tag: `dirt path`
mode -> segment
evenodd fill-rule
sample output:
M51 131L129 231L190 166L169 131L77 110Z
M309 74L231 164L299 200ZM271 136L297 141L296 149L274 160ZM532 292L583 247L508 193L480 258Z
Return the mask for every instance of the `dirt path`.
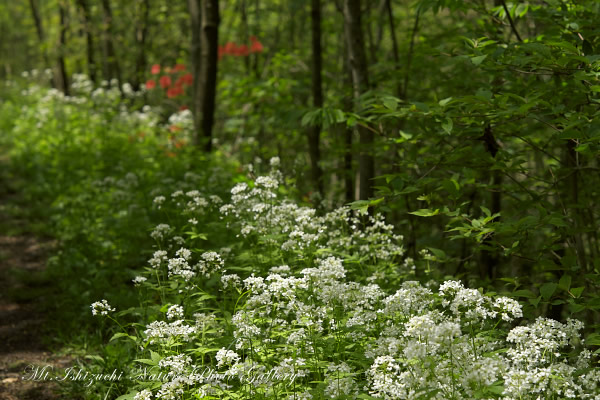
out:
M50 282L44 281L42 273L45 267L47 254L54 244L51 240L39 238L27 229L28 221L19 217L18 195L11 188L11 179L0 158L0 400L52 400L61 398L55 391L55 385L47 381L35 381L23 379L32 366L42 366L49 365L55 368L65 368L68 362L65 358L53 357L43 341L45 326L44 304L50 300L51 291Z

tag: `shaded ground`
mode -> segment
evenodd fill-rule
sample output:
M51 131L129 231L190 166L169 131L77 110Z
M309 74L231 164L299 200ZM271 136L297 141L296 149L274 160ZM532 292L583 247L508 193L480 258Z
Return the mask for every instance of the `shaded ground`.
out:
M28 230L30 223L27 219L19 216L18 195L12 187L11 178L0 155L0 400L52 400L60 398L55 392L56 387L53 382L41 380L37 381L24 379L31 375L32 366L51 366L57 370L64 369L69 361L65 358L53 357L43 339L46 328L44 308L51 300L52 286L43 277L47 254L54 244L51 240L42 238Z

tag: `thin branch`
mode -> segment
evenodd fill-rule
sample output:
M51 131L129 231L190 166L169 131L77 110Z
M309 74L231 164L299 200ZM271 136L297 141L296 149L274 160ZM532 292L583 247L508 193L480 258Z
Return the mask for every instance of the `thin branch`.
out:
M520 36L516 28L509 11L506 5L505 0L501 0L502 4L507 16L511 27L519 42L521 42L523 41Z

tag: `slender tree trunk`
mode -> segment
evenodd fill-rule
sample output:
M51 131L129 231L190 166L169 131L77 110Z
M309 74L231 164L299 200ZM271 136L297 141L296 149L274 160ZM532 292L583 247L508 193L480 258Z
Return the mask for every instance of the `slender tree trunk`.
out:
M202 131L205 142L205 151L210 152L212 148L212 130L214 123L214 118L216 99L216 90L218 66L218 39L219 13L219 0L203 0L202 5L202 35L201 40L202 46L201 50L202 56L201 72L203 89L202 108Z
M487 278L492 280L496 277L499 260L497 252L493 249L489 249L483 248L481 254L481 267L480 274L482 278ZM492 215L501 213L501 202L502 176L500 170L495 170L491 172L492 182L492 188L490 206L490 211ZM499 145L493 133L491 125L488 124L485 128L482 138L486 150L494 159L499 149ZM482 244L487 247L491 246L491 241L492 237L488 237L483 240ZM499 221L499 216L494 221Z
M369 89L367 64L364 41L361 24L361 0L344 0L343 8L345 35L347 44L349 64L352 76L353 90L353 97L355 101L355 110L359 112L358 97ZM371 153L374 140L373 133L364 127L359 126L358 130L360 143L359 164L359 199L366 200L373 196L374 159Z
M587 268L587 258L585 252L582 235L583 227L583 217L579 205L579 177L579 156L575 149L578 143L575 139L570 139L567 143L567 167L573 171L571 176L567 181L567 197L571 202L570 208L574 229L574 233L572 237L575 245L575 251L579 265L583 268Z
M248 8L246 0L240 0L240 5L241 27L242 33L241 42L246 43L249 37L248 14ZM248 57L244 57L244 63L246 70L247 75L250 76L251 68L249 55Z
M322 82L322 62L321 39L321 0L312 0L311 5L312 39L312 83L313 105L316 108L323 108ZM308 135L309 153L311 161L312 178L314 186L322 196L323 194L323 187L322 172L319 165L320 159L320 137L321 125L317 124L309 129Z
M133 89L137 91L140 87L145 75L147 72L146 42L149 22L149 11L150 9L149 0L141 0L141 19L138 23L136 29L136 39L138 50L135 66L135 74L132 83Z
M411 35L409 50L406 59L406 65L405 70L404 83L402 89L402 94L401 98L406 99L408 91L407 92L410 74L410 70L414 49L414 44L416 36L419 26L420 12L420 8L417 8L413 27Z
M372 17L371 8L373 3L369 2L366 8L364 11L365 15L366 23L364 27L366 30L366 34L368 42L368 49L370 58L369 63L373 64L377 63L376 45L372 29L372 25L371 21Z
M103 70L104 78L109 81L115 78L121 83L121 75L120 66L114 49L113 40L113 22L112 11L110 3L110 0L102 0L103 16L103 59L104 57Z
M210 152L212 148L212 131L214 120L218 63L218 27L220 22L219 17L219 0L188 0L188 6L191 20L192 32L192 52L194 59L194 103L193 108L195 131L196 129L195 139L197 146L203 146L206 152Z
M51 65L49 61L47 52L46 52L44 43L45 41L45 35L42 21L37 4L36 0L30 0L29 2L32 15L36 29L37 34L40 46L42 49L42 56L46 67L50 67ZM56 86L55 80L56 79L52 78L52 85Z
M198 146L200 139L200 133L202 129L202 83L200 78L201 74L202 55L201 50L201 28L202 28L200 0L188 0L188 9L190 17L191 35L191 46L192 72L194 77L192 89L192 108L194 123L194 128L195 134L194 139Z
M66 95L69 96L69 86L65 64L64 57L64 52L66 48L67 13L65 6L60 0L58 4L59 8L60 25L59 42L57 60L57 70L58 68L57 84L58 88Z
M395 67L396 72L395 76L399 76L400 64L398 45L395 30L395 26L392 7L391 0L385 0L385 7L387 11L389 21L390 31L390 35L392 42L392 51ZM399 97L402 97L403 93L402 86L400 81L398 78L397 83L396 92Z
M97 83L96 65L95 61L94 52L94 42L92 28L92 24L90 12L88 5L87 0L77 0L77 4L78 4L81 10L83 18L83 24L85 31L87 47L87 59L88 73L90 78L92 82Z
M260 0L255 0L255 19L254 17L255 22L253 32L253 34L258 36L258 33L260 25L260 14L259 16L260 8ZM254 53L252 57L252 69L257 80L260 76L259 69L259 65L260 53Z

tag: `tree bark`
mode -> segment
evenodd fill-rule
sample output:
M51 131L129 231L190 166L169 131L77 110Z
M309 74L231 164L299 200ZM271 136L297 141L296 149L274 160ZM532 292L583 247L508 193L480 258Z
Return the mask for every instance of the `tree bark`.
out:
M348 57L352 77L353 89L353 97L355 101L355 111L359 111L358 97L369 89L367 62L366 58L364 41L361 24L361 0L344 0L343 8L345 35L347 43ZM372 180L374 177L374 158L371 153L374 140L373 132L359 125L358 129L360 145L359 162L359 199L366 200L373 196L373 192Z
M241 25L242 35L241 42L244 43L248 41L249 35L248 16L247 5L246 0L240 0L240 7ZM250 76L251 67L250 62L250 57L244 57L244 62L246 70L248 76Z
M316 108L323 108L322 82L322 60L321 37L321 0L312 0L311 7L312 37L312 83L313 105ZM309 129L308 136L309 152L311 163L313 185L320 194L323 195L323 188L322 171L319 165L320 159L320 140L321 124L317 124Z
M481 253L481 260L480 277L492 280L496 278L499 259L497 250L493 249L488 249L484 247ZM500 170L494 170L491 172L492 178L492 188L490 206L490 211L492 215L501 213L501 203L502 175ZM493 133L491 125L487 124L484 130L484 133L481 139L487 152L493 157L494 159L500 147ZM492 237L488 235L482 242L483 245L489 247L491 246ZM497 217L493 222L498 222L501 218Z
M138 48L138 52L135 65L135 74L132 83L133 89L138 91L145 77L147 66L147 61L145 45L147 37L149 21L149 8L150 10L149 0L141 0L141 19L138 23L136 29L136 40Z
M120 66L116 56L113 43L112 28L112 11L110 3L110 0L102 0L103 16L103 56L104 60L103 67L103 72L104 78L110 82L114 77L121 83L121 75Z
M387 12L389 21L390 31L390 35L392 42L392 52L394 60L396 73L395 75L399 77L400 63L398 45L395 31L395 27L391 2L391 0L385 0L385 5ZM402 86L399 79L397 81L397 86L396 90L398 97L402 97L403 93Z
M57 60L57 79L56 79L58 88L67 96L69 95L69 86L63 53L66 46L67 12L64 4L60 0L58 4L59 9L60 25L59 42Z
M200 79L201 73L202 56L201 49L201 11L200 0L188 0L188 11L190 16L191 36L191 58L192 72L194 77L192 89L192 109L194 124L194 128L195 134L194 139L199 146L200 133L202 129L202 83Z
M37 4L36 0L29 0L32 15L36 29L36 31L40 45L42 49L42 56L46 67L50 67L50 63L48 59L48 55L45 49L44 43L45 41L45 35L42 21ZM52 85L56 86L55 80L53 77L52 81Z
M194 103L193 108L195 133L195 141L197 146L202 146L206 152L210 152L212 148L212 131L214 120L218 63L218 27L220 22L219 17L219 0L188 0L188 6L191 20L192 32L192 47L194 75Z
M92 82L97 83L96 65L95 61L94 52L94 42L92 30L92 24L90 12L88 5L87 0L77 0L77 4L78 4L81 10L83 18L83 23L85 31L87 48L87 58L88 74Z

